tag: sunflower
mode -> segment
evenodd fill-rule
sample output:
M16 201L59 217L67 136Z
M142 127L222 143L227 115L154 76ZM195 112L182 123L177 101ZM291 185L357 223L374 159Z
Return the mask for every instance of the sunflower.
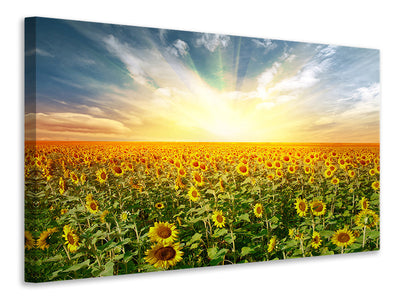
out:
M249 171L249 169L247 165L242 162L237 165L236 169L239 174L244 176L248 175Z
M32 235L31 232L27 231L25 231L25 247L28 251L29 250L35 247L35 240L34 240Z
M254 208L254 213L257 218L261 218L263 213L263 207L261 203L257 203Z
M273 236L270 240L268 244L268 250L267 248L268 253L271 253L274 249L276 245L276 236Z
M120 217L121 221L125 222L128 218L131 213L127 211L123 211L120 215Z
M376 181L371 184L373 185L371 185L374 190L378 190L380 187L380 182L378 181Z
M155 204L155 207L160 210L161 209L165 208L164 207L164 204L160 202L159 202Z
M100 218L101 223L105 223L106 221L105 217L106 219L106 217L109 212L108 210L104 210L101 215Z
M180 243L171 244L173 243L167 244L160 243L154 245L149 249L145 252L146 258L145 256L145 261L157 268L162 268L167 269L165 268L171 267L175 265L182 260L183 253L180 249Z
M221 192L224 192L224 183L222 179L219 179L219 186L221 190Z
M364 210L360 211L356 217L355 222L357 226L370 228L375 226L378 224L379 220L379 216L373 211L369 209L362 209Z
M267 161L265 164L267 168L271 169L272 167L273 169L273 165L272 161Z
M191 162L191 166L196 169L198 169L200 167L200 163L196 160L192 160Z
M337 177L333 177L335 178L332 178L331 183L335 185L338 185L340 181Z
M373 176L376 174L376 170L374 169L370 169L369 172L370 175Z
M312 169L311 168L310 166L306 165L305 167L304 165L304 170L305 174L310 174Z
M60 210L60 214L62 215L68 212L68 209L64 208Z
M214 225L219 228L225 227L225 217L223 215L222 211L217 210L213 213L212 218L213 222L214 220Z
M113 174L118 177L123 175L124 174L124 170L119 166L115 166L117 165L111 167L111 169Z
M367 209L368 209L369 205L369 200L368 202L367 198L363 197L362 198L359 202L360 206L362 210Z
M282 169L283 165L282 164L279 160L275 160L273 163L274 168L277 169Z
M180 168L178 171L179 176L181 177L185 177L186 175L186 170L184 168Z
M313 215L318 216L324 215L326 211L326 205L323 201L319 200L312 200L314 201L310 202L310 207L313 214Z
M61 195L63 195L67 188L66 183L62 177L60 177L59 182L59 191Z
M79 184L80 180L78 176L73 170L70 174L70 177L73 183L77 185Z
M336 246L341 247L345 247L349 246L354 243L355 239L355 237L352 231L346 228L342 229L340 229L335 232L332 237L332 241Z
M184 189L185 188L185 184L182 181L180 176L177 176L176 180L175 181L175 188L177 191L180 187L180 189Z
M326 169L328 170L325 170L324 174L325 178L330 178L333 174L333 173L330 169Z
M296 169L297 168L293 165L289 165L288 168L288 172L292 174L295 173Z
M318 249L320 246L322 242L321 238L320 233L316 232L314 232L312 236L312 240L311 245L314 249Z
M349 177L353 178L355 175L355 171L353 170L348 170L348 173Z
M283 177L283 173L281 169L276 169L276 176L280 178Z
M192 186L189 190L188 193L189 197L191 201L196 202L199 200L200 194L196 188Z
M204 180L202 175L198 172L194 172L192 173L193 179L194 181L197 186L202 186L204 184Z
M102 168L97 171L96 170L96 174L97 180L98 180L100 184L102 184L107 181L108 177L108 176L107 172L105 168Z
M87 180L87 176L84 174L83 173L80 177L81 184L84 185L85 184Z
M310 176L309 180L308 181L309 184L313 184L315 181L315 180L314 176Z
M297 240L303 240L304 238L304 234L299 232L297 232L296 234L295 232L294 239Z
M88 194L86 197L86 207L90 213L94 214L98 212L99 210L99 206L96 200L94 200L92 194Z
M72 253L76 252L79 246L79 238L78 236L71 227L70 225L65 225L63 228L64 235L61 236L64 237L66 242L65 243L67 246L68 250Z
M150 239L152 242L165 243L172 243L177 239L178 231L175 225L168 222L154 222L154 227L150 227L148 235Z
M306 200L305 199L297 198L296 200L295 207L297 212L299 216L303 217L306 216L306 213L308 209L308 205Z
M204 163L200 163L200 169L204 171L207 171L208 168L206 164Z
M272 173L267 175L267 179L271 181L274 179L275 175Z
M57 228L50 228L41 233L39 238L37 241L37 247L43 250L49 248L50 244L53 243L54 243L53 235L56 231L57 233Z

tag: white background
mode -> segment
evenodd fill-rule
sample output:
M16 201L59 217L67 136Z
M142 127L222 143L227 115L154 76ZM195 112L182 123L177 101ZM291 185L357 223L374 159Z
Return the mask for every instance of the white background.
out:
M398 91L400 87L399 65L399 11L393 1L304 1L233 1L175 1L171 0L159 1L82 1L35 1L9 1L2 4L1 31L1 91L2 106L0 119L2 131L0 163L1 200L0 255L0 292L2 298L27 299L80 299L86 297L92 299L115 298L124 299L151 298L239 299L243 298L350 299L377 299L382 298L399 299L400 215L400 172L399 129L400 112ZM40 16L109 23L249 36L381 49L381 222L381 248L379 252L250 264L244 265L126 276L101 279L92 279L35 285L23 283L23 199L23 17Z

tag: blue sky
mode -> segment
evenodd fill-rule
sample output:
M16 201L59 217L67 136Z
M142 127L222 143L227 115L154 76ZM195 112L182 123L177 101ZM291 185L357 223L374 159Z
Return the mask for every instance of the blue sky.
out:
M27 84L26 121L36 120L37 139L45 140L183 141L243 141L266 142L379 142L380 81L379 74L379 50L223 35L51 19L36 18L36 46L25 50L27 61L36 54L36 107Z

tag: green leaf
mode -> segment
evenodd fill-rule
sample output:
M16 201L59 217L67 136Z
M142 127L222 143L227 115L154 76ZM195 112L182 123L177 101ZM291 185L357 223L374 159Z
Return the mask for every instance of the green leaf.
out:
M210 264L211 265L216 265L223 261L225 255L228 251L229 250L224 248L219 250L218 249L217 247L212 247L214 248L208 248L207 251L209 258L211 259Z
M248 247L243 247L241 250L241 255L242 257L252 252L253 250L252 248Z
M380 236L380 232L375 230L371 231L367 233L367 237L371 239L375 239L379 237Z
M226 235L224 238L225 241L229 243L233 243L234 240L236 240L236 236L233 232L232 236L231 234Z
M276 223L280 220L275 216L274 216L268 220L272 223Z
M213 233L213 237L217 238L218 237L225 235L228 233L228 230L224 228L223 229L219 229L215 230L214 235Z
M238 215L238 220L242 220L247 222L251 222L249 218L249 214L248 213L244 213L246 214L243 214L239 216Z
M83 262L78 264L76 264L70 267L63 271L66 272L76 271L78 270L85 267L88 267L90 263L90 259L88 259Z
M110 261L106 263L104 271L103 271L98 275L103 276L112 276L113 274L114 266L114 262L112 261Z
M190 246L193 243L200 240L202 236L203 235L199 233L195 233L191 238L189 242L186 243L186 246Z

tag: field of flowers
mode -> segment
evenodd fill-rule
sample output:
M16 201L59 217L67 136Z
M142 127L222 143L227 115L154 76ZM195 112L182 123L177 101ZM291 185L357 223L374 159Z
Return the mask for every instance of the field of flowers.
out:
M27 143L25 149L25 280L36 282L106 276L171 269L179 269L377 250L380 244L379 225L379 145L355 144L292 144L226 143L176 143L46 142L33 144Z

